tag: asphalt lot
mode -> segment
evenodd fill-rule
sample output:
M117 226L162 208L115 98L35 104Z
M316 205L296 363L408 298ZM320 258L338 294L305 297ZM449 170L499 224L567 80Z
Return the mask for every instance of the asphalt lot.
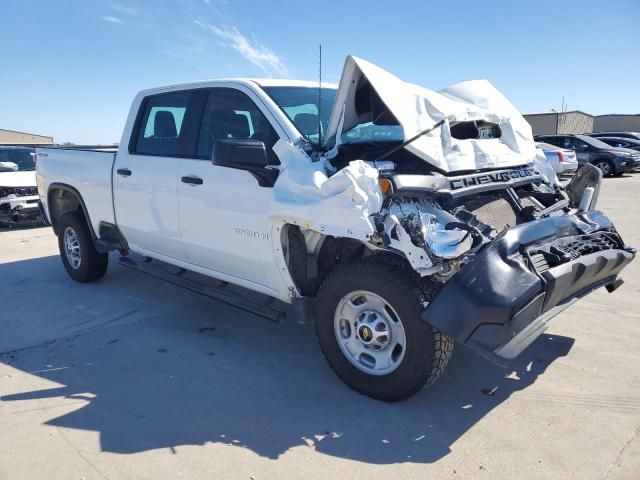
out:
M625 284L614 294L598 291L555 318L551 329L523 354L512 369L499 368L463 348L457 348L446 373L436 385L404 403L384 404L353 393L334 376L322 357L311 326L288 320L277 324L117 265L115 254L106 277L96 284L77 285L68 278L57 255L57 242L49 228L0 231L0 451L0 479L149 479L172 478L205 479L448 478L513 478L640 479L640 261L635 261L624 271ZM640 174L605 180L599 206L615 220L627 243L640 247Z

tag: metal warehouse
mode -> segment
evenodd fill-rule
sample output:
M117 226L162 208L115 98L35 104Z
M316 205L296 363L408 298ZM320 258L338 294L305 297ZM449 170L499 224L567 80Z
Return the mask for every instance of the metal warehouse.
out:
M523 115L532 127L533 135L552 134L576 134L607 131L640 131L640 114L615 114L594 116L578 110L565 112L553 112Z
M48 145L53 144L53 137L46 136L35 134L3 129L0 129L0 145Z

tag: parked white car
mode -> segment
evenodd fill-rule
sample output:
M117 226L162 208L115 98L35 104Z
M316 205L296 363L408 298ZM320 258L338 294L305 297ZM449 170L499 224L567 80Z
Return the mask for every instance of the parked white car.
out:
M574 173L578 170L579 165L575 151L570 149L565 149L543 142L535 142L536 147L541 148L545 156L553 168L557 175L564 175Z
M0 224L7 225L20 224L37 221L39 214L38 202L39 198L37 193L34 156L36 151L32 148L0 146Z
M602 173L593 166L584 166L564 189L534 143L530 126L505 97L486 81L470 81L435 91L407 83L369 62L348 56L339 86L319 90L314 83L287 80L239 79L214 80L142 91L134 99L117 152L38 148L37 177L42 206L56 233L63 265L72 279L83 283L101 278L107 269L109 250L138 254L167 263L256 291L298 306L314 318L319 343L331 367L355 391L390 402L406 398L439 379L450 358L454 340L499 363L516 357L544 331L550 319L581 297L602 286L613 292L622 282L617 275L634 258L635 250L626 246L609 218L595 209Z

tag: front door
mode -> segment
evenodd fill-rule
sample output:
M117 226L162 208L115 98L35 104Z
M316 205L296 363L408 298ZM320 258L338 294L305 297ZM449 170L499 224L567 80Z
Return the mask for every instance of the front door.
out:
M278 137L274 129L256 104L247 94L233 88L213 88L210 92L202 118L196 158L184 158L180 167L178 192L181 235L182 246L190 263L247 281L275 289L277 284L274 278L274 262L271 243L271 223L268 216L273 196L271 186L261 186L251 173L247 171L214 165L211 160L215 141L219 139L256 139L264 142L272 164L280 163L271 149Z

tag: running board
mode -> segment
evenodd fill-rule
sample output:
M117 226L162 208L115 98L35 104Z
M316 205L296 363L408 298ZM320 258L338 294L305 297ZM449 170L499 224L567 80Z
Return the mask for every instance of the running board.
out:
M286 312L272 308L271 303L286 304L268 296L246 290L247 295L233 290L241 287L232 287L226 282L220 281L180 268L158 261L153 261L149 257L145 257L140 261L135 260L128 256L119 258L119 263L124 266L202 295L225 303L275 322L280 323L286 316ZM256 302L248 298L247 294L253 295L265 298L263 303ZM218 285L208 284L211 282L218 282ZM175 269L175 273L171 273L170 269ZM202 277L202 282L196 279Z

